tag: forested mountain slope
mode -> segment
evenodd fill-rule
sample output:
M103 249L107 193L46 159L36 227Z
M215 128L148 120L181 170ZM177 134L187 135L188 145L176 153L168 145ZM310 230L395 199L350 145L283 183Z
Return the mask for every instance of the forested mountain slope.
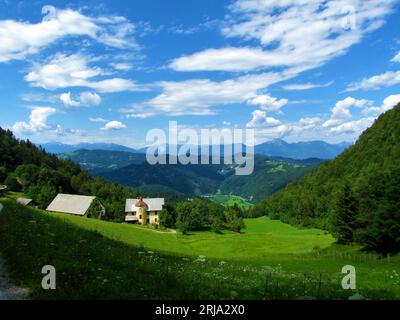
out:
M291 184L287 188L258 204L254 210L267 212L271 216L293 224L316 225L331 229L342 242L358 241L373 249L387 252L400 251L400 104L378 118L372 127L365 131L356 143L335 159L324 163L313 173L305 177L298 183Z

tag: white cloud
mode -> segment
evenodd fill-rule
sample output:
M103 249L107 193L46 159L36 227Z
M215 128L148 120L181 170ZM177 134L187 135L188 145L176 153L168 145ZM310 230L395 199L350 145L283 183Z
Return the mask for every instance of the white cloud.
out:
M29 117L29 122L18 122L13 125L12 130L20 135L24 134L28 134L28 135L36 133L51 128L47 123L48 117L56 113L56 109L49 107L33 107Z
M53 90L62 88L77 87L88 87L104 93L113 92L129 91L144 90L132 81L118 78L99 80L92 80L100 76L105 76L107 73L100 68L89 66L90 60L89 58L81 54L63 55L65 54L55 54L47 64L36 64L32 67L32 71L25 76L25 80L35 87L41 87L48 90Z
M298 91L307 90L318 88L328 87L332 85L333 83L333 81L331 81L325 84L303 83L305 84L291 84L283 86L282 88L286 90Z
M64 93L60 95L60 99L62 103L63 103L65 107L76 107L80 106L80 101L76 101L71 98L71 94L69 91L68 93Z
M268 117L266 112L261 110L255 110L252 114L252 118L250 122L245 125L249 128L258 128L269 127L273 127L281 125L280 121L272 117Z
M262 68L281 67L288 67L299 72L320 66L332 59L347 52L350 47L360 42L364 35L380 27L384 22L385 16L391 12L396 0L351 0L324 1L310 0L289 0L285 1L269 0L237 0L230 7L231 13L222 31L225 37L240 38L246 40L258 41L263 48L239 47L227 47L219 49L209 49L176 59L170 64L171 68L178 71L248 71Z
M318 117L315 117L311 118L301 118L299 122L302 125L308 126L310 125L314 125L320 123L322 120Z
M347 87L346 92L358 91L359 90L378 89L382 87L387 87L395 85L400 83L400 71L390 71L385 73L367 78L364 79L359 82L351 84Z
M119 130L124 129L127 127L122 122L118 121L111 121L107 123L106 123L104 127L100 130Z
M222 122L223 126L231 126L231 122L228 121L224 121Z
M258 96L258 91L274 83L287 79L289 76L276 73L265 73L257 75L249 75L229 80L217 82L206 79L189 80L180 82L161 82L157 84L162 88L162 93L154 98L147 101L142 104L123 109L121 111L129 114L133 117L139 118L142 114L148 117L160 114L166 114L175 116L188 115L211 115L216 113L212 108L213 106L243 103Z
M390 60L393 62L400 62L400 52L398 53L397 54L397 55Z
M119 62L121 63L111 63L110 65L115 69L119 71L128 71L132 69L133 69L133 65L129 63L123 62Z
M102 118L89 118L89 121L96 123L105 123L108 121Z
M373 123L375 119L374 117L367 117L369 118L364 118L354 121L346 122L338 126L331 128L329 132L337 134L347 133L351 133L359 135L365 130L370 127Z
M70 92L66 93L64 93L60 95L60 99L62 103L63 103L65 107L70 107L91 106L96 106L100 104L101 102L101 97L96 93L89 92L85 92L81 93L78 100L74 100L71 96Z
M249 100L247 103L251 105L255 105L260 106L261 109L270 112L280 112L280 110L283 106L287 105L289 101L286 99L277 99L277 98L266 95L261 95Z
M6 62L15 59L23 59L28 55L37 53L43 48L59 40L68 36L86 36L108 46L120 48L136 48L137 45L132 35L135 27L124 18L113 16L96 18L88 17L77 11L68 9L66 10L55 10L55 16L51 19L45 19L38 23L33 23L11 20L0 20L0 62Z
M384 100L383 105L379 107L370 107L363 110L365 111L362 111L366 114L371 114L377 116L391 109L399 103L400 103L400 94L396 94L398 95L392 95L388 97Z
M372 103L371 101L363 99L359 100L352 97L348 97L345 99L337 102L331 111L332 111L331 118L323 124L323 127L330 127L338 125L344 122L352 117L350 110L351 107L355 107L362 108L371 105Z
M100 105L102 101L101 97L97 93L89 92L84 92L80 94L80 100L81 104L89 106L96 106Z

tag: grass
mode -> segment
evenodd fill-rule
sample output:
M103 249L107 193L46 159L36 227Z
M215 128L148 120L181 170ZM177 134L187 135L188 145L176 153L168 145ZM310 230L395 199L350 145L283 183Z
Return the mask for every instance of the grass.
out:
M248 202L243 198L239 196L233 195L223 195L218 194L214 195L206 196L206 198L210 199L210 200L227 207L228 206L232 206L236 203L240 208L244 209L248 209L252 206L252 204Z
M331 236L315 229L297 229L267 218L246 221L248 228L244 234L225 234L197 233L187 236L170 234L128 225L122 225L64 215L51 214L15 204L12 200L2 200L5 207L0 216L0 243L6 244L0 247L0 253L4 258L14 281L19 285L32 288L31 298L48 299L235 299L295 299L309 297L324 299L347 299L356 292L341 289L341 268L348 264L355 265L357 272L357 292L367 298L400 298L399 256L381 259L377 255L361 253L358 247L340 246L333 244ZM57 290L49 292L40 289L42 265L54 265L57 270Z
M193 232L188 235L158 232L141 226L115 223L91 219L83 219L77 216L55 213L49 213L54 217L86 229L98 232L112 239L132 245L139 245L151 250L156 250L160 252L191 256L205 255L205 257L229 260L252 261L259 260L272 254L295 254L311 252L314 247L328 248L334 241L333 237L320 230L314 229L299 229L278 221L272 221L266 217L252 220L246 219L247 228L242 234L226 231L221 234L207 231Z

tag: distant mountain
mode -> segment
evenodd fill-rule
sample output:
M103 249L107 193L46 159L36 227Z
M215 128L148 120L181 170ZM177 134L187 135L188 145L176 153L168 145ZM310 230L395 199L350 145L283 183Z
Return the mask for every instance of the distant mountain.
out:
M83 168L94 174L110 171L122 168L132 164L140 164L146 161L146 155L142 154L122 151L92 150L88 150L84 149L60 154L59 158L71 160L78 164Z
M99 150L114 151L118 151L136 153L142 153L132 148L121 145L109 143L82 143L74 145L63 144L54 142L55 143L51 143L41 144L41 147L46 151L50 153L56 154L60 154L84 149L87 150Z
M325 142L321 141L314 141L293 143L289 143L283 140L277 139L272 141L271 141L255 146L255 153L265 155L265 156L280 157L296 159L306 159L311 158L328 159L332 159L340 154L352 144L344 142L339 144L329 144Z
M272 158L259 155L255 155L255 168L254 173L248 176L235 176L235 165L227 165L223 164L217 165L151 165L146 162L132 164L126 167L120 168L115 170L97 173L101 176L110 181L141 190L145 189L147 193L159 193L166 190L188 195L198 195L213 194L217 192L224 194L232 194L242 196L251 201L257 201L287 186L288 183L296 181L314 169L322 161L318 159L301 160L296 160L280 158Z

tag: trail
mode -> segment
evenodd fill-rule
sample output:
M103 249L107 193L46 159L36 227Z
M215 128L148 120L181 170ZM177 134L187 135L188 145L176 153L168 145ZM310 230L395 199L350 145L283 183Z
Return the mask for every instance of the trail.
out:
M0 256L0 300L20 300L27 299L30 292L26 289L20 288L15 286L10 280L6 273L3 259ZM0 202L0 215L3 208L3 206Z

